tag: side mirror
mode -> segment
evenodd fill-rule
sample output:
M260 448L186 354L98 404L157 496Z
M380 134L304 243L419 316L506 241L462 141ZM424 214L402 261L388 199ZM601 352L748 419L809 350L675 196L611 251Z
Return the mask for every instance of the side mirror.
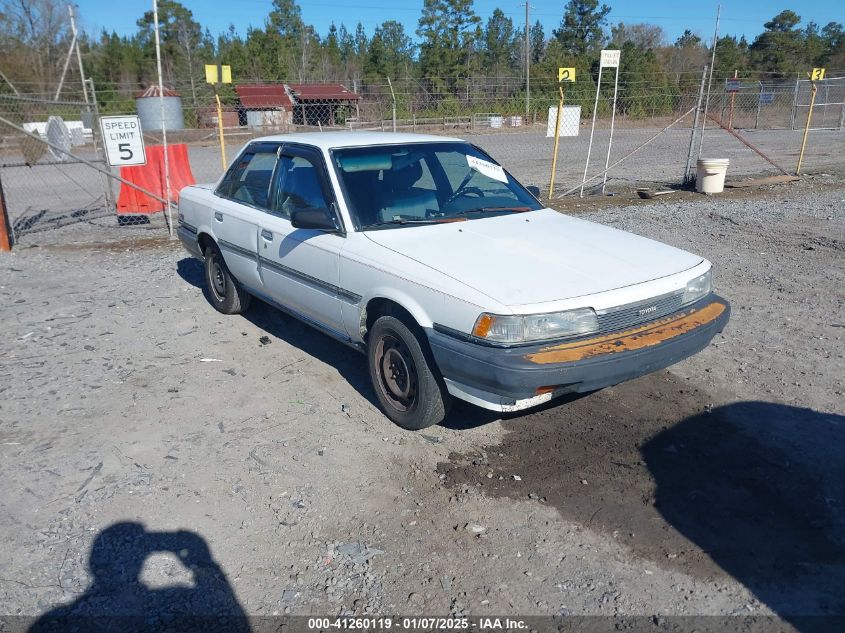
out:
M531 186L526 186L527 191L533 195L534 197L539 199L540 195L540 188L537 186L529 185Z
M291 223L294 228L303 229L311 229L327 231L339 231L340 229L335 218L328 209L322 208L310 208L306 209L295 210L291 212Z

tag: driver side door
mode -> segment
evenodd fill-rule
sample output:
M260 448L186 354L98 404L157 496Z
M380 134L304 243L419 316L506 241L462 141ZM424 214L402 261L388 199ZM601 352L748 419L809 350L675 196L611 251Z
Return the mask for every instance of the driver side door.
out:
M327 209L337 217L334 197L329 183L323 158L319 151L303 146L284 145L280 151L270 190L268 210L260 216L258 227L258 247L259 269L265 291L272 300L290 309L339 338L349 339L341 317L341 301L357 303L361 298L344 291L338 287L340 254L345 242L345 233L294 228L290 222L291 211L313 208Z

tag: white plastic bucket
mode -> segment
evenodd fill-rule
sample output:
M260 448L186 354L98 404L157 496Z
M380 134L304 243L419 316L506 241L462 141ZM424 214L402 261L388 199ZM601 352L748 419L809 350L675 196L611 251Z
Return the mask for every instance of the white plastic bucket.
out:
M696 184L696 191L708 194L723 193L726 173L730 162L729 159L700 159L697 161Z

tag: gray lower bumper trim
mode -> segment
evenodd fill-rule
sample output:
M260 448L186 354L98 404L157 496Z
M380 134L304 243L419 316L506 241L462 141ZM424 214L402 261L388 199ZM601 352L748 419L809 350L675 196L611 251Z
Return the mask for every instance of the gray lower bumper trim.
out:
M653 346L635 350L600 355L572 362L549 364L536 364L525 358L549 345L513 348L493 348L458 339L431 329L427 333L432 352L442 374L446 378L484 391L518 399L533 397L538 387L556 386L574 392L588 392L617 384L668 367L706 348L715 335L722 331L729 318L730 310L727 302L711 295L707 301L724 303L725 309L718 318L707 324Z

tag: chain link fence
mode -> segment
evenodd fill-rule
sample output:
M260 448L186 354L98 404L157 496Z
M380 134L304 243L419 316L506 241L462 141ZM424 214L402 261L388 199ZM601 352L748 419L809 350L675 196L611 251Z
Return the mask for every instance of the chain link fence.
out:
M212 88L202 85L171 97L179 107L174 119L166 119L168 145L183 145L190 178L199 183L215 182L243 145L260 136L306 131L367 130L414 132L464 137L481 146L523 182L547 189L552 159L554 112L558 104L558 82L534 82L528 108L519 79L477 78L460 89L434 91L411 79L386 84L241 84L220 89L220 115ZM121 172L106 165L99 135L98 116L141 113L147 147L162 144L162 132L144 122L143 103L121 86L96 86L108 107L98 113L96 101L72 100L56 101L35 96L0 95L0 115L32 133L34 137L5 128L0 147L0 173L15 239L71 223L168 230L164 213L134 214L120 211L126 185L92 168L92 164L115 177ZM612 192L655 183L676 184L684 180L699 86L691 86L684 95L660 86L627 85L617 101L612 147L610 133L613 87L612 78L603 81L598 101L589 75L568 88L565 100L566 121L560 145L555 192L564 193L626 156L630 157L608 172L607 189ZM723 85L713 85L702 147L703 157L730 158L729 178L778 173L763 155L787 170L794 170L809 106L809 83L800 80L787 83L740 81L739 92L728 92ZM804 170L838 168L845 163L841 148L845 110L845 77L819 82ZM73 155L56 152L34 138L57 141ZM221 150L218 125L222 121L226 161ZM160 113L159 97L152 97L150 112ZM713 118L734 131L744 142L713 123ZM603 179L591 181L585 191L593 192ZM595 110L595 132L590 150L590 130ZM693 159L698 157L698 139L693 143Z
M88 166L24 133L4 127L0 149L0 167L10 224L15 238L76 222L90 221L113 215L114 193L107 178L95 172ZM83 101L46 101L30 97L0 95L0 115L22 126L26 131L75 153L98 165L106 166L93 133L94 109Z

